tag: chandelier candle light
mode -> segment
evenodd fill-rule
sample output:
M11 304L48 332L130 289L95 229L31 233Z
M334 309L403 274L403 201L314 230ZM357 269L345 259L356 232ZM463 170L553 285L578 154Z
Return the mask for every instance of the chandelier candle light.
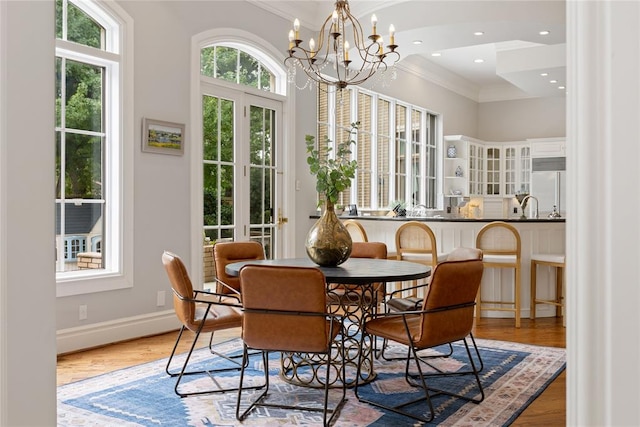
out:
M389 44L385 49L383 37L377 33L377 18L374 13L371 18L372 34L365 38L361 24L351 13L347 0L336 0L335 5L335 10L325 21L320 31L317 45L314 39L310 38L308 50L300 45L304 42L299 38L300 24L299 19L295 19L293 28L289 33L289 43L288 56L284 61L288 68L289 81L294 83L296 74L296 67L301 68L309 78L308 82L323 83L341 90L350 85L359 85L371 77L378 71L386 72L388 65L387 61L393 59L393 66L400 58L395 41L395 28L391 24L389 28ZM321 71L329 64L333 64L335 79L331 77L325 77ZM350 60L350 51L353 57L355 61Z

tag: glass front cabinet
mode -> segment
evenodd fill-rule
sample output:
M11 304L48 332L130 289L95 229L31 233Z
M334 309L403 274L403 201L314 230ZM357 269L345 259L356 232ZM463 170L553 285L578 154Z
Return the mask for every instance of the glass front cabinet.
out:
M529 192L531 176L531 147L529 142L513 142L495 143L483 141L461 135L445 136L445 149L443 188L445 197L461 197L488 196L511 197L518 192Z

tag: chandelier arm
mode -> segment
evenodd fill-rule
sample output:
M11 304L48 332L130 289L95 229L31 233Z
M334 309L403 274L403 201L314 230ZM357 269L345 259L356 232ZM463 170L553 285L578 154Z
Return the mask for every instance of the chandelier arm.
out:
M311 81L336 87L339 91L350 85L359 85L378 72L384 73L388 68L389 56L392 52L395 56L394 66L400 60L400 55L396 50L398 46L394 44L393 32L396 30L390 26L391 44L385 47L380 35L376 33L375 21L372 17L373 33L365 38L361 23L351 14L348 0L336 0L334 12L325 20L320 30L317 48L314 39L310 40L309 50L301 46L303 42L299 37L299 21L294 21L294 31L290 31L288 56L284 61L289 70L290 81L295 81L295 68L300 67ZM333 64L334 77L324 77L322 71L329 63ZM359 66L353 67L354 63L348 58L352 48L359 58ZM348 37L352 33L354 47L348 46ZM351 32L347 32L349 25ZM394 72L392 79L396 77Z

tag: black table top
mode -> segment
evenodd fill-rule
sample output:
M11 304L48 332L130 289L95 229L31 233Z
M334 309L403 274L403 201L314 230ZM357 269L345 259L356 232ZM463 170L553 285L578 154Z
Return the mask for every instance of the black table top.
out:
M325 275L327 282L332 283L355 284L366 284L374 282L387 282L413 280L428 277L431 273L431 267L421 264L407 261L361 258L351 258L337 267L325 267L319 266L307 258L293 258L295 259L256 260L239 262L228 264L225 268L226 273L233 276L238 276L241 268L246 264L259 265L314 267L319 268Z

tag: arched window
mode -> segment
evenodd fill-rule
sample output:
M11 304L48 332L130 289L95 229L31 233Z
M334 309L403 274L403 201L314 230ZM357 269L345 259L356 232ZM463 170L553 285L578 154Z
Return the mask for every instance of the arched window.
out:
M131 78L125 65L125 41L123 37L128 18L116 5L88 0L56 0L56 108L55 131L56 155L56 268L58 284L67 290L58 289L58 295L67 295L128 286L122 274L126 260L122 255L124 244L124 217L129 215L131 208L125 201L126 186L122 182L127 161L132 154L124 151L123 141L129 132L124 117L131 113L121 96L126 80ZM76 261L78 253L89 250L86 241L98 236L101 242L102 269L79 270ZM103 281L98 289L90 281L77 281L78 278L94 279L105 276L119 278L107 284Z
M275 92L275 77L263 63L249 53L235 47L222 44L212 46L201 49L201 75L207 76L251 87L270 92Z

